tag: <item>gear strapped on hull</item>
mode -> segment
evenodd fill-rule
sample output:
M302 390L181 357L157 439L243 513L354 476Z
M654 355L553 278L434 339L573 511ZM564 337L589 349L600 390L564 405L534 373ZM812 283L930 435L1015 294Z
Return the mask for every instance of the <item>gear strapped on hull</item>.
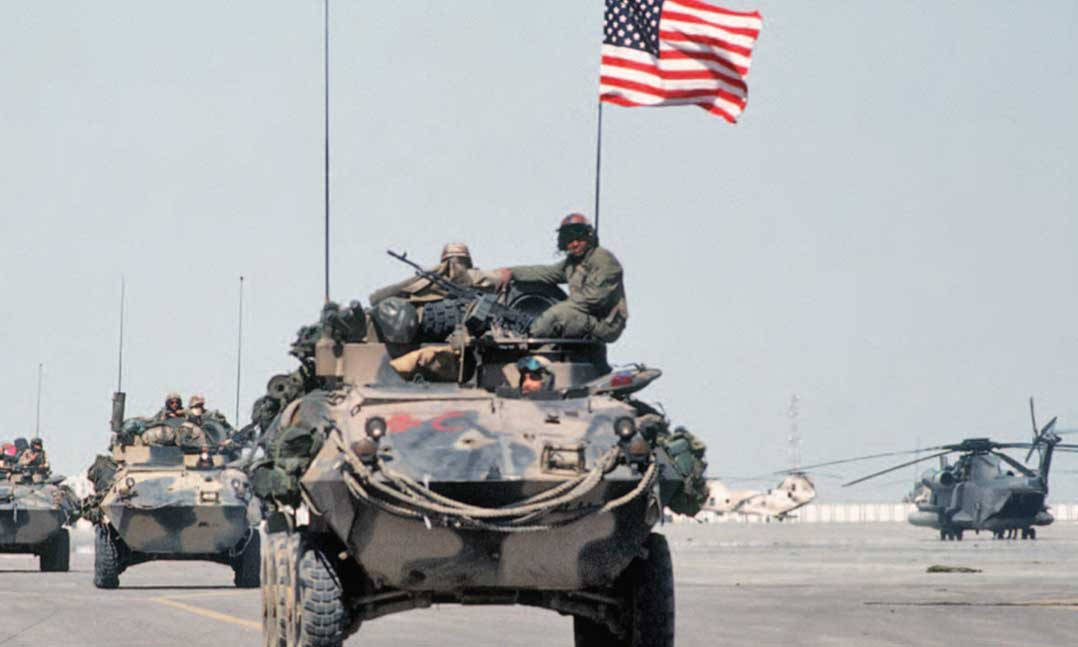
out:
M618 447L601 456L589 472L510 506L491 508L468 504L440 494L408 477L391 469L379 459L374 470L347 450L337 433L332 438L344 459L341 467L342 475L349 490L359 499L390 514L420 520L430 525L432 517L445 526L509 532L536 532L566 525L590 515L609 512L635 500L653 487L658 477L657 462L651 462L636 485L628 493L566 519L543 524L530 523L577 501L592 491L602 482L603 476L617 466L622 455ZM365 485L396 503L374 496ZM383 474L389 484L380 482L376 477L376 472Z

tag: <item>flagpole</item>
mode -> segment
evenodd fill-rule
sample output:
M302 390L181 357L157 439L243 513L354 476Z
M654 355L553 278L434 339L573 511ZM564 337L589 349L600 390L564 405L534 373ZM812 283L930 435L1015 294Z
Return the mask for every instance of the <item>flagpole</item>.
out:
M324 265L325 283L324 298L327 304L330 300L330 192L329 169L330 160L329 117L329 0L324 0Z
M601 174L602 131L603 119L603 103L600 98L598 103L597 118L596 162L595 179L594 206L594 223L596 235L599 233L600 217Z
M238 428L240 418L239 413L241 382L242 354L243 328L243 298L244 276L239 276L239 301L238 330L236 380L235 414L234 421Z

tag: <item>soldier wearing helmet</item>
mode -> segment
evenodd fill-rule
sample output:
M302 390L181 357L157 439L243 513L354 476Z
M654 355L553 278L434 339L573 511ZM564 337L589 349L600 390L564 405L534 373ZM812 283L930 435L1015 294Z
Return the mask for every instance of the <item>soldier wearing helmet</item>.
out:
M431 272L444 277L453 283L465 287L492 291L496 286L495 276L474 267L469 248L466 243L447 243L442 250L439 265L430 269ZM370 301L372 308L389 297L403 298L417 305L444 299L446 295L442 288L425 278L415 276L377 290L370 295Z
M203 416L206 412L205 397L199 394L194 394L189 397L186 419L200 423Z
M154 421L162 421L177 418L181 419L185 417L185 413L181 396L177 392L173 392L166 395L165 406L154 416Z
M549 308L531 323L530 334L535 337L562 338L589 338L604 342L615 342L624 330L628 317L628 312L621 264L611 252L600 246L594 228L586 217L578 213L572 213L563 218L558 229L558 248L567 255L561 262L550 265L518 266L496 270L500 285L511 280L552 284L569 284L570 298Z
M44 470L48 469L48 465L47 456L43 448L43 443L41 439L36 437L31 440L28 448L22 452L16 464L21 468L31 468L40 470Z
M535 356L527 356L519 360L516 365L519 373L518 386L521 396L526 397L533 396L539 393L552 390L553 386L553 375L550 370L550 362L546 358Z

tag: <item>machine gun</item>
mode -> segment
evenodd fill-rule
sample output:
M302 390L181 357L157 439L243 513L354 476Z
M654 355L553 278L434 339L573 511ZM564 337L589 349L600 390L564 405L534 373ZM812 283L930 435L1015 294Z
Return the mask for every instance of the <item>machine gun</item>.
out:
M473 336L480 336L494 325L521 335L526 335L534 316L513 308L498 301L498 295L484 292L475 288L460 286L438 274L425 269L407 258L406 254L399 254L387 249L387 254L413 268L417 276L426 279L447 293L449 298L468 304L463 324Z

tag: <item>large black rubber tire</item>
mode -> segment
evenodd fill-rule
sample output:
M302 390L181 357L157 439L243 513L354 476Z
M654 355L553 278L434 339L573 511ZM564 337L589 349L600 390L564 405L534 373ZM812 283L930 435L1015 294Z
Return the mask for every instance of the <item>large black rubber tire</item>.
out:
M70 537L68 529L61 529L47 541L39 556L39 569L43 572L68 572L70 560Z
M675 600L672 561L668 543L663 535L651 533L645 543L648 554L647 559L636 560L631 567L630 573L632 609L631 647L673 647L675 630Z
M96 527L95 544L95 562L94 583L95 587L103 589L116 589L119 585L119 576L123 569L123 555L121 546L107 526L100 525Z
M463 313L468 303L455 299L445 299L437 301L433 301L423 305L422 316L417 333L419 342L444 342L454 330L455 326L463 319Z
M279 630L277 612L277 600L278 596L276 554L277 548L283 536L279 533L271 533L266 535L266 540L260 551L261 570L260 568L262 616L263 647L286 647L284 637Z
M565 292L557 286L548 284L531 282L514 282L511 287L506 301L511 307L536 317L552 305L568 298Z
M234 583L237 588L255 588L260 585L261 555L261 547L260 532L256 529L249 529L250 536L243 550L233 559L232 566L234 573Z
M643 546L648 552L648 557L635 559L618 580L616 588L627 605L625 635L620 638L613 634L606 626L584 618L574 617L574 635L576 647L674 647L675 614L674 585L671 555L665 537L659 534L651 533Z
M297 647L341 647L348 625L341 584L328 556L315 547L305 547L299 560L298 579L298 636Z

